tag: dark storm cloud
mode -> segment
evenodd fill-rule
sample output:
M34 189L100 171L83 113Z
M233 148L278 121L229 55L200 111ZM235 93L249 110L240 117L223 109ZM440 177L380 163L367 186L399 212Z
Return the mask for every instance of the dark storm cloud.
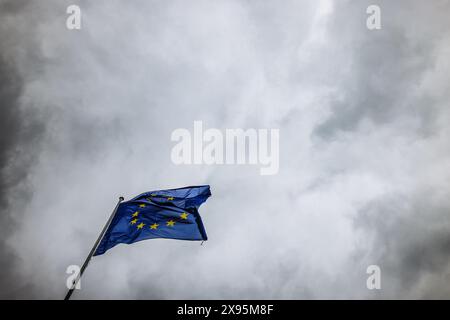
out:
M31 286L18 279L19 275L16 271L17 265L21 262L7 240L18 226L17 220L12 216L21 214L12 210L11 205L14 201L27 202L33 191L24 185L34 160L38 154L37 145L43 129L42 121L32 111L24 112L20 105L20 99L23 88L23 80L17 69L13 44L15 35L13 29L7 28L6 20L12 19L25 8L27 1L1 1L0 6L0 38L2 43L0 51L0 105L1 109L0 126L0 224L2 228L2 236L0 242L0 298L18 298L26 296Z
M13 226L2 242L2 297L61 298L65 292L66 266L82 262L119 195L128 197L151 189L210 183L214 194L201 210L210 238L205 245L158 240L117 247L91 263L74 298L316 298L449 297L444 280L448 275L448 174L448 82L448 2L381 1L383 30L371 32L365 28L367 2L341 1L260 1L256 3L237 1L177 1L161 4L144 1L82 1L82 30L70 31L65 28L65 8L73 1L1 1L1 125L2 207L1 226ZM174 166L170 161L170 132L181 127L191 129L193 120L203 120L206 127L229 128L281 128L280 175L262 178L247 166ZM381 292L369 292L365 286L367 265L379 263L383 275Z
M17 110L17 101L20 91L20 83L18 79L13 79L17 76L3 60L0 56L0 102L2 113L0 124L0 174L1 178L0 183L0 224L3 226L9 226L8 229L14 229L15 225L10 216L9 205L8 200L13 187L18 183L25 172L10 173L10 169L11 164L10 162L18 142L17 134L18 134L17 128L21 127L21 122ZM0 277L0 285L2 289L0 292L0 297L6 297L11 294L12 281L11 281L14 268L15 258L14 254L4 240L10 235L3 233L2 239L0 245L0 266L2 270Z

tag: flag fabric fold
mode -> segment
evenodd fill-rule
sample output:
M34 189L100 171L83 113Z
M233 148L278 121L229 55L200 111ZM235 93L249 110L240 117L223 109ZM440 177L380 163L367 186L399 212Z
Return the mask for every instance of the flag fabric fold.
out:
M198 210L201 204L205 202L211 194L209 185L205 185L147 192L120 204L112 221L94 254L94 256L103 254L108 250L120 243L130 244L139 241L148 239L161 238L184 240L207 240L207 236L200 216Z

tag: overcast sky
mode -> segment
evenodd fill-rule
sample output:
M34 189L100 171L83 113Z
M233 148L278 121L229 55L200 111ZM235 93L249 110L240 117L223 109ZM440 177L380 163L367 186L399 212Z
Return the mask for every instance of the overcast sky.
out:
M197 241L153 240L118 246L92 260L74 299L219 298L450 298L450 18L450 1L316 1L242 1L46 0L0 0L0 145L1 187L0 298L61 299L66 295L66 266L82 263L121 194L127 199L146 191L209 183L213 195L200 209L209 239L202 247ZM192 130L194 120L202 120L205 128L275 128L280 130L280 169L278 175L260 176L258 166L173 165L170 156L172 131L180 127ZM381 9L382 30L369 31L366 27L366 7L377 3ZM66 7L78 3L82 12L82 30L66 29ZM382 290L366 289L366 267L379 264L382 274Z

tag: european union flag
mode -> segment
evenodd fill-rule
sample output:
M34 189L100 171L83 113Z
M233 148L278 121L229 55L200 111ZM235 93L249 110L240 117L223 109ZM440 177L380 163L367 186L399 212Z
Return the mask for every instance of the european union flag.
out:
M160 238L164 238L184 240L207 240L207 236L200 216L197 209L204 203L211 194L209 185L197 186L174 189L155 191L144 193L128 201L120 203L113 219L110 225L95 252L94 255L100 255L104 253L109 249L121 243L129 244L146 239Z

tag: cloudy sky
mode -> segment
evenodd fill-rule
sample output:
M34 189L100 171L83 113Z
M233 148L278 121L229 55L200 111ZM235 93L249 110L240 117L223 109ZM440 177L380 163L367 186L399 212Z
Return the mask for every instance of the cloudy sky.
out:
M0 0L0 164L1 168L0 193L0 298L61 299L66 295L66 266L82 263L120 195L128 199L144 191L210 183L213 195L200 209L210 239L202 247L197 241L151 240L129 245L120 245L91 261L75 299L221 298L282 298L286 299L343 298L450 298L450 19L450 1L328 1L272 1L230 0L156 1L132 0L60 1ZM176 165L171 162L171 133L178 128L192 129L194 120L202 120L205 128L276 128L280 130L280 169L277 175L261 176L257 165ZM81 31L66 29L66 7L72 3L80 6L82 13ZM373 31L366 29L366 7L371 4L380 5L382 29ZM381 291L366 289L366 268L374 263L382 269Z

